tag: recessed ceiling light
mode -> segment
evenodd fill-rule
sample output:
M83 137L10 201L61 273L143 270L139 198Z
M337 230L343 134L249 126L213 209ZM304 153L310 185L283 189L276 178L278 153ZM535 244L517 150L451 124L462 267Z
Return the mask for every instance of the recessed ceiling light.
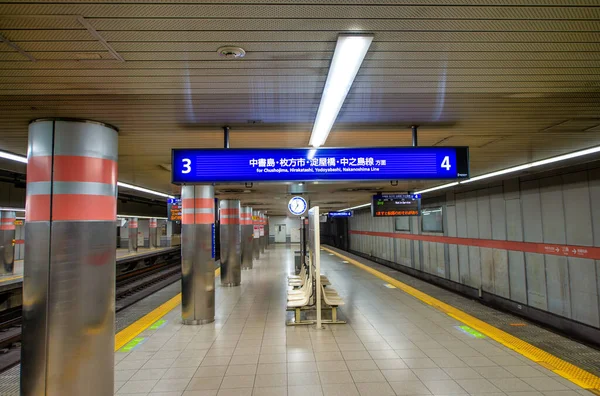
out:
M220 47L217 51L217 54L221 57L227 58L228 59L232 59L243 58L246 54L245 50L239 47L229 46L222 46L224 47Z

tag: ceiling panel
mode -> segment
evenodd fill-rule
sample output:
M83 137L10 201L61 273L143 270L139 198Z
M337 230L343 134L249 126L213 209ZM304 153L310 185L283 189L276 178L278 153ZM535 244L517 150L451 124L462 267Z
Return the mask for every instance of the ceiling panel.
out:
M373 34L374 40L326 145L354 147L411 145L410 125L419 124L419 142L423 145L468 145L471 149L471 171L474 175L599 144L600 84L600 8L597 0L307 0L300 2L277 0L253 0L252 4L219 0L166 0L147 2L80 0L9 0L0 2L0 34L37 60L33 61L8 45L0 43L0 148L25 154L29 120L42 117L74 117L108 122L119 128L119 179L164 191L178 191L170 182L170 174L161 165L168 164L172 147L222 147L222 125L231 125L231 147L295 147L307 145L338 34L362 31ZM437 182L409 181L392 188L389 183L346 183L307 185L309 198L329 210L364 202L372 192L421 189ZM289 185L255 185L249 190L242 184L216 186L220 197L237 197L275 213L285 213ZM244 60L219 59L216 49L224 45L240 46L248 52ZM125 61L118 60L111 51L116 51Z

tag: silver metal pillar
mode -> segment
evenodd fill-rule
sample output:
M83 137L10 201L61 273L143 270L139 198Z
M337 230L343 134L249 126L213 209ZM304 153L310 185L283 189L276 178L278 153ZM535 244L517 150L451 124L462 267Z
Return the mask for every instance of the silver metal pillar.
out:
M265 240L265 214L263 211L259 211L259 218L260 223L259 234L259 240L260 252L264 254L266 245Z
M270 244L269 224L269 220L268 216L265 215L265 249L268 249L268 247Z
M182 323L188 325L193 325L209 323L214 321L215 315L215 242L214 236L215 228L214 189L211 185L182 186L182 281Z
M138 252L138 218L129 218L128 225L128 252Z
M149 248L153 249L159 247L160 243L158 239L157 224L157 220L156 218L153 218L149 219Z
M253 244L254 238L253 233L252 208L247 206L242 206L240 214L241 230L241 246L242 252L241 265L242 269L253 269Z
M115 299L117 163L117 130L107 125L88 121L54 119L33 121L29 127L25 237L25 256L28 263L24 266L23 289L21 372L21 396L105 396L114 393Z
M257 260L260 258L260 215L259 211L253 211L253 258Z
M241 206L239 200L220 200L220 252L221 274L221 285L229 287L238 286L241 282L241 233L240 214Z
M16 215L14 211L0 211L0 275L12 274L14 270L15 248L14 244L15 234L15 224Z

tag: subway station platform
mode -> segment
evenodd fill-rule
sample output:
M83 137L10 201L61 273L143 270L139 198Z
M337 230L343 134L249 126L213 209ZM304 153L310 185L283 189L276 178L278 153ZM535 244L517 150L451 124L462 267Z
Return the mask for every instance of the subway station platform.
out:
M539 359L527 350L525 341L515 348L508 336L498 342L496 323L488 323L487 335L475 330L469 318L474 308L502 318L503 314L436 287L414 280L411 285L436 296L429 301L422 301L428 297L403 289L393 271L328 248L321 252L322 270L346 302L339 315L349 323L342 325L330 325L321 331L309 326L286 327L285 320L293 314L285 311L286 275L293 270L293 247L272 246L250 271L242 272L242 286L233 288L216 287L216 322L200 326L185 326L180 323L180 308L177 295L152 311L145 320L132 323L117 334L118 343L124 344L115 354L115 395L187 396L226 395L398 395L589 396L593 394L575 383L592 385L598 378L593 364L586 367L588 377L582 377L578 367L564 360L565 356L550 355L556 360ZM576 345L589 361L600 361L598 351L564 339ZM455 305L446 312L440 310L439 301L446 298ZM529 332L541 334L546 331L528 323ZM562 371L552 370L560 362Z

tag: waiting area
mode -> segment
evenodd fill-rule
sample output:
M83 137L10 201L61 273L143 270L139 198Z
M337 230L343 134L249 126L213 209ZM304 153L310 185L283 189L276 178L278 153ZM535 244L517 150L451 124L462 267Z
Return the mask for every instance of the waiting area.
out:
M398 289L389 288L380 279L326 251L321 250L321 272L335 288L345 303L338 314L347 324L325 325L325 330L317 330L312 326L286 326L286 320L294 320L294 312L286 312L287 277L294 272L294 247L274 246L255 265L253 271L245 272L241 287L234 288L217 287L216 322L200 326L182 326L178 306L165 316L161 324L140 334L141 342L133 349L116 353L116 395L190 396L277 395L299 396L328 395L404 395L571 396L592 394L530 360L487 338L479 338L460 330L458 321Z

